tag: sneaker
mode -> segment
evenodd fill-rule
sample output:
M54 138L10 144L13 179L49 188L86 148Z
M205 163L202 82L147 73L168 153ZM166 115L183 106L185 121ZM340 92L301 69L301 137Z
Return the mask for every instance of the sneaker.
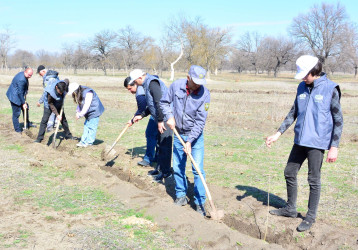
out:
M36 140L32 142L36 143L41 143L42 140L38 139L37 138Z
M181 196L183 197L176 198L175 202L174 203L179 206L183 206L187 205L188 201L189 200L185 197L187 196Z
M307 230L310 229L315 221L308 220L304 219L306 220L303 220L297 228L298 233L299 232L302 232Z
M273 215L280 216L296 218L297 216L297 211L294 209L290 209L286 207L282 207L284 208L280 208L276 210L270 210L269 213Z
M80 142L75 145L78 147L83 147L84 148L88 146L88 145L81 142Z
M144 166L145 167L150 165L150 163L144 160L141 161L137 163L137 164L141 166Z
M172 175L171 173L163 174L161 171L158 175L154 176L153 175L153 179L154 181L159 183L160 182L164 179L171 177Z
M157 169L153 169L155 170L152 170L148 172L148 176L155 176L159 174L160 173Z
M196 211L202 215L202 216L206 216L206 214L205 207L202 205L196 205Z

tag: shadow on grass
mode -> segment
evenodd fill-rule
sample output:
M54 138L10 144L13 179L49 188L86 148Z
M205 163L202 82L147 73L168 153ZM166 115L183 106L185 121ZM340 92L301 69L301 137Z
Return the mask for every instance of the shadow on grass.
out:
M145 146L136 147L128 149L127 150L125 153L125 154L130 155L132 159L140 157L143 157L145 155L146 151L146 146L144 145Z
M238 185L236 187L238 190L245 191L245 194L241 196L237 196L236 199L240 201L246 197L252 196L254 198L258 201L262 202L264 204L262 205L267 205L268 192L262 190L255 187ZM272 206L276 208L280 208L284 206L285 206L286 202L285 200L271 193L269 195L269 200L270 206Z

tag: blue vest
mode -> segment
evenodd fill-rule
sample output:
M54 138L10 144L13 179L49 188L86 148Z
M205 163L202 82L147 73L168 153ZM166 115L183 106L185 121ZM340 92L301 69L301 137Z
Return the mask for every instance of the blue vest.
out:
M52 82L56 82L56 80L59 80L58 73L58 72L52 70L48 70L44 76L43 77L43 87L46 88L48 84Z
M94 90L88 87L82 86L80 86L84 89L82 92L82 97L83 99L81 105L80 103L80 108L82 109L85 102L85 97L88 92L92 92L93 93L93 97L89 108L85 116L86 119L89 120L93 118L99 117L104 111L104 107L101 102L98 96Z
M47 85L44 91L46 92L45 94L44 103L44 107L49 108L48 100L47 97L47 93L51 95L51 96L54 100L54 104L56 107L61 106L62 106L64 99L65 95L66 97L67 92L66 92L61 95L56 91L56 87L59 82L63 82L63 80L57 80L57 81Z
M314 81L314 86L310 92L305 82L301 82L298 87L296 99L297 111L297 121L294 129L295 133L294 143L303 146L326 150L330 148L333 128L333 118L330 109L333 90L337 87L339 94L341 93L338 85L327 78L326 73L318 79Z
M147 73L146 76L145 80L143 83L143 87L145 91L147 106L153 118L157 121L157 113L155 105L153 99L152 95L150 93L149 85L152 80L155 80L159 82L160 84L161 91L162 95L162 97L165 96L168 90L168 89L164 83L164 82L159 79L158 77L151 75Z
M143 87L138 85L137 84L137 89L135 97L136 95L136 97L141 95L145 95L145 92Z

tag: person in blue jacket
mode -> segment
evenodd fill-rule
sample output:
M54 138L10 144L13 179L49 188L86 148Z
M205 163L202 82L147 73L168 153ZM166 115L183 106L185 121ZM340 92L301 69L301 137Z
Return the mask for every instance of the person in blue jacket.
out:
M158 132L157 125L154 118L150 116L145 133L146 139L146 152L143 158L143 160L138 162L138 165L143 166L148 166L153 162L157 162L157 151L158 147L156 147L157 141ZM144 88L142 86L132 85L127 85L130 81L130 77L127 77L124 81L124 86L130 93L135 94L137 105L137 110L133 117L141 114L145 111L146 107L146 101ZM131 119L126 123L132 126L133 124L133 119Z
M45 89L46 94L44 97L44 113L41 122L39 132L37 138L34 142L39 144L44 138L45 130L46 132L47 123L52 112L54 112L58 121L62 124L64 131L65 135L65 139L74 139L69 129L69 128L64 110L61 117L60 112L62 108L64 103L64 99L68 90L68 86L69 82L67 78L63 80L59 80L55 83L47 86Z
M85 117L84 128L82 136L80 142L76 145L79 147L86 147L92 145L96 139L96 135L99 122L99 118L103 113L105 109L98 96L95 91L91 88L84 86L80 85L77 83L70 83L69 88L68 95L72 95L74 102L77 104L76 117L77 120L81 118L81 117Z
M39 74L43 79L43 86L44 90L48 85L55 83L59 80L58 74L60 74L56 71L52 70L47 70L44 65L39 65L37 69L37 74ZM47 124L47 132L50 132L56 125L56 117L55 113L51 113L49 120ZM46 92L44 91L37 104L38 108L44 101L44 97L45 99Z
M27 123L28 127L32 126L29 120L28 104L26 103L25 99L28 92L29 83L28 79L32 77L33 73L32 68L28 68L23 71L16 74L11 83L8 89L6 94L11 104L12 110L12 118L14 129L16 132L21 134L22 130L19 122L19 118L21 111L27 110Z
M168 91L161 100L161 107L166 118L168 126L172 129L176 128L179 134L185 143L185 149L179 139L176 135L174 136L173 161L174 176L176 184L175 188L176 192L176 197L175 204L181 206L186 205L188 201L186 195L188 186L185 171L187 157L187 153L191 153L205 179L204 165L203 167L204 155L204 136L203 131L207 118L210 101L210 91L204 86L206 82L205 78L206 70L200 66L192 65L189 70L187 78L174 81L170 86ZM192 170L194 177L194 202L196 205L196 211L205 216L206 214L205 208L206 192L198 173L192 164Z
M325 150L328 150L326 162L335 162L338 156L338 148L343 126L343 117L340 102L341 92L338 84L328 79L326 74L322 72L322 65L318 58L308 55L303 55L297 59L296 63L297 67L297 73L294 79L302 79L302 82L298 85L296 98L290 111L275 135L267 137L266 144L269 148L288 128L296 120L294 131L295 132L294 143L284 173L286 181L287 193L287 203L285 207L269 211L273 215L289 217L297 217L296 201L297 201L297 175L304 161L308 159L308 181L310 188L308 207L308 211L304 219L296 229L301 232L310 229L316 219L321 189L321 169Z

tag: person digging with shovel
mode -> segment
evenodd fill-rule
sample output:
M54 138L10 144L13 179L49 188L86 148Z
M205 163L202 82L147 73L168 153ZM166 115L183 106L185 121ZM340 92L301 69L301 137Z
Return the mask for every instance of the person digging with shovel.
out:
M185 149L178 137L174 135L173 162L174 176L176 184L175 188L176 192L176 196L175 205L183 206L188 203L186 196L188 186L185 171L187 155L191 153L203 176L205 178L203 162L204 158L204 138L203 131L207 117L210 101L210 91L203 85L207 83L205 79L206 70L201 67L193 64L190 68L189 73L186 79L180 79L173 82L165 96L161 100L161 107L165 116L168 119L167 124L172 130L176 129L185 143ZM206 212L204 206L206 199L206 194L204 186L193 164L192 169L194 177L194 202L196 205L196 211L206 217Z
M65 134L65 139L74 139L70 131L64 111L63 112L61 117L59 113L64 103L64 99L68 90L68 86L69 82L67 78L64 80L59 80L55 83L47 86L45 89L46 94L44 100L44 113L41 122L39 132L37 138L34 142L39 144L44 138L45 130L46 132L47 123L52 112L54 112L56 116L58 121L62 124ZM52 139L55 140L55 138Z
M329 150L326 162L330 163L335 162L338 156L338 147L343 127L343 119L340 102L341 93L339 85L328 79L326 74L322 72L322 65L318 58L309 55L305 55L298 58L296 62L297 68L297 72L295 79L302 80L297 89L296 98L292 107L287 116L276 133L266 138L266 144L269 148L289 127L296 120L294 131L295 132L294 143L284 173L287 189L287 203L285 207L275 210L268 211L273 215L297 218L297 212L296 206L297 196L297 175L304 161L308 159L308 181L310 188L308 207L308 211L304 219L296 229L301 232L309 230L315 222L320 197L321 187L321 169L325 150Z
M68 95L72 95L73 100L77 104L76 117L77 120L81 118L81 117L85 117L84 128L82 136L80 141L77 145L77 147L86 147L92 145L96 138L96 134L98 126L99 121L99 117L101 116L105 109L98 96L94 90L88 87L80 85L77 83L70 83L69 88Z

